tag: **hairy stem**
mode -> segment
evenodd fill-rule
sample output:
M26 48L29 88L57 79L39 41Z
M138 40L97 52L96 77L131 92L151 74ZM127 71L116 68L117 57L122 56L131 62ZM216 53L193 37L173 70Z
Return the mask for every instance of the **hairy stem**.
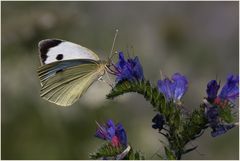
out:
M165 118L168 129L166 136L168 140L170 149L174 154L176 159L181 159L182 154L189 152L195 149L196 147L190 149L184 150L185 145L190 141L196 138L202 131L206 126L207 122L204 116L204 112L200 107L200 110L195 110L190 116L186 118L181 114L180 109L175 103L166 101L164 95L158 91L156 87L152 87L149 81L137 81L131 82L127 81L123 81L118 83L107 96L108 99L113 99L118 96L127 93L132 92L136 92L144 96L145 99L150 102L153 106L155 111L159 111Z

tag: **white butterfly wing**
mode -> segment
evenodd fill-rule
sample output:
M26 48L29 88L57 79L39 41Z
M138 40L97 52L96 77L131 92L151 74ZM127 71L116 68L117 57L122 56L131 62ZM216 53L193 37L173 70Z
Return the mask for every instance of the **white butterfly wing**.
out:
M81 59L89 59L97 61L99 60L99 57L92 51L87 48L84 47L74 43L58 39L46 39L41 41L40 41L38 47L39 45L39 50L41 62L42 66L44 64L48 64L57 61L62 60Z
M97 80L100 76L104 74L104 64L99 63L95 61L87 59L79 59L77 60L72 60L60 61L44 65L39 68L38 73L42 85L41 92L41 97L51 102L61 106L67 106L71 105L75 102L82 96L95 80Z

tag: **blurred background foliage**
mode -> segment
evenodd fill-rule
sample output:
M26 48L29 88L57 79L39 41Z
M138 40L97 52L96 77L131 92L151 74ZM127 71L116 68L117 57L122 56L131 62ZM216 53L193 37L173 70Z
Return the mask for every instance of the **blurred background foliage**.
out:
M238 2L1 2L2 23L1 62L2 80L1 87L1 151L2 159L88 159L88 154L96 150L103 142L94 137L96 127L95 120L102 123L111 118L117 122L121 122L127 130L128 138L135 150L141 150L148 159L158 159L153 153L163 152L163 147L159 140L163 139L157 132L151 128L151 120L154 115L150 104L144 100L142 96L135 94L124 95L115 100L106 100L105 96L111 89L103 82L96 82L82 98L71 107L63 108L50 103L40 98L39 94L40 86L36 71L40 64L37 45L40 40L48 38L58 38L78 43L91 49L99 54L101 58L106 58L109 54L116 27L120 30L116 45L116 50L127 52L131 55L138 55L143 66L145 77L155 83L160 77L160 70L166 75L170 76L175 72L179 72L187 76L190 82L188 91L183 99L186 107L190 110L198 108L205 94L206 85L209 80L217 78L224 83L227 75L231 73L237 74L239 62ZM239 159L239 135L238 128L234 128L224 135L216 138L212 138L208 129L203 136L188 146L199 145L197 150L183 156L183 159Z

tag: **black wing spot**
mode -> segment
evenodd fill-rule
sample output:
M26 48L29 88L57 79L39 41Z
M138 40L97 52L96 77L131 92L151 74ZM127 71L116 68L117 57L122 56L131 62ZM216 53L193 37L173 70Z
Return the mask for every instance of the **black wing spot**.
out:
M47 53L49 49L58 45L62 42L63 42L62 40L54 39L48 39L40 41L38 46L39 46L40 55L42 60L42 63L45 64L44 62L45 62L48 56L47 57Z
M63 54L58 54L56 57L57 60L62 60L63 58Z

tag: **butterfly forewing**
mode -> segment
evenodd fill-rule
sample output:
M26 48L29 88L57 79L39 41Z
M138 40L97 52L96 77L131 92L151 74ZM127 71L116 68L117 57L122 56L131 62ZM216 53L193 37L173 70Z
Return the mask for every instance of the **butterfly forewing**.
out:
M74 103L81 95L85 93L85 92L94 81L104 74L104 65L98 61L91 60L85 59L79 59L77 60L70 60L54 62L43 66L39 68L38 72L42 87L41 90L41 97L49 101L57 104L63 106L68 106Z
M40 41L38 46L40 55L41 64L47 64L61 60L81 59L86 59L99 60L99 57L92 51L80 45L70 42L58 39L46 39L41 41Z

